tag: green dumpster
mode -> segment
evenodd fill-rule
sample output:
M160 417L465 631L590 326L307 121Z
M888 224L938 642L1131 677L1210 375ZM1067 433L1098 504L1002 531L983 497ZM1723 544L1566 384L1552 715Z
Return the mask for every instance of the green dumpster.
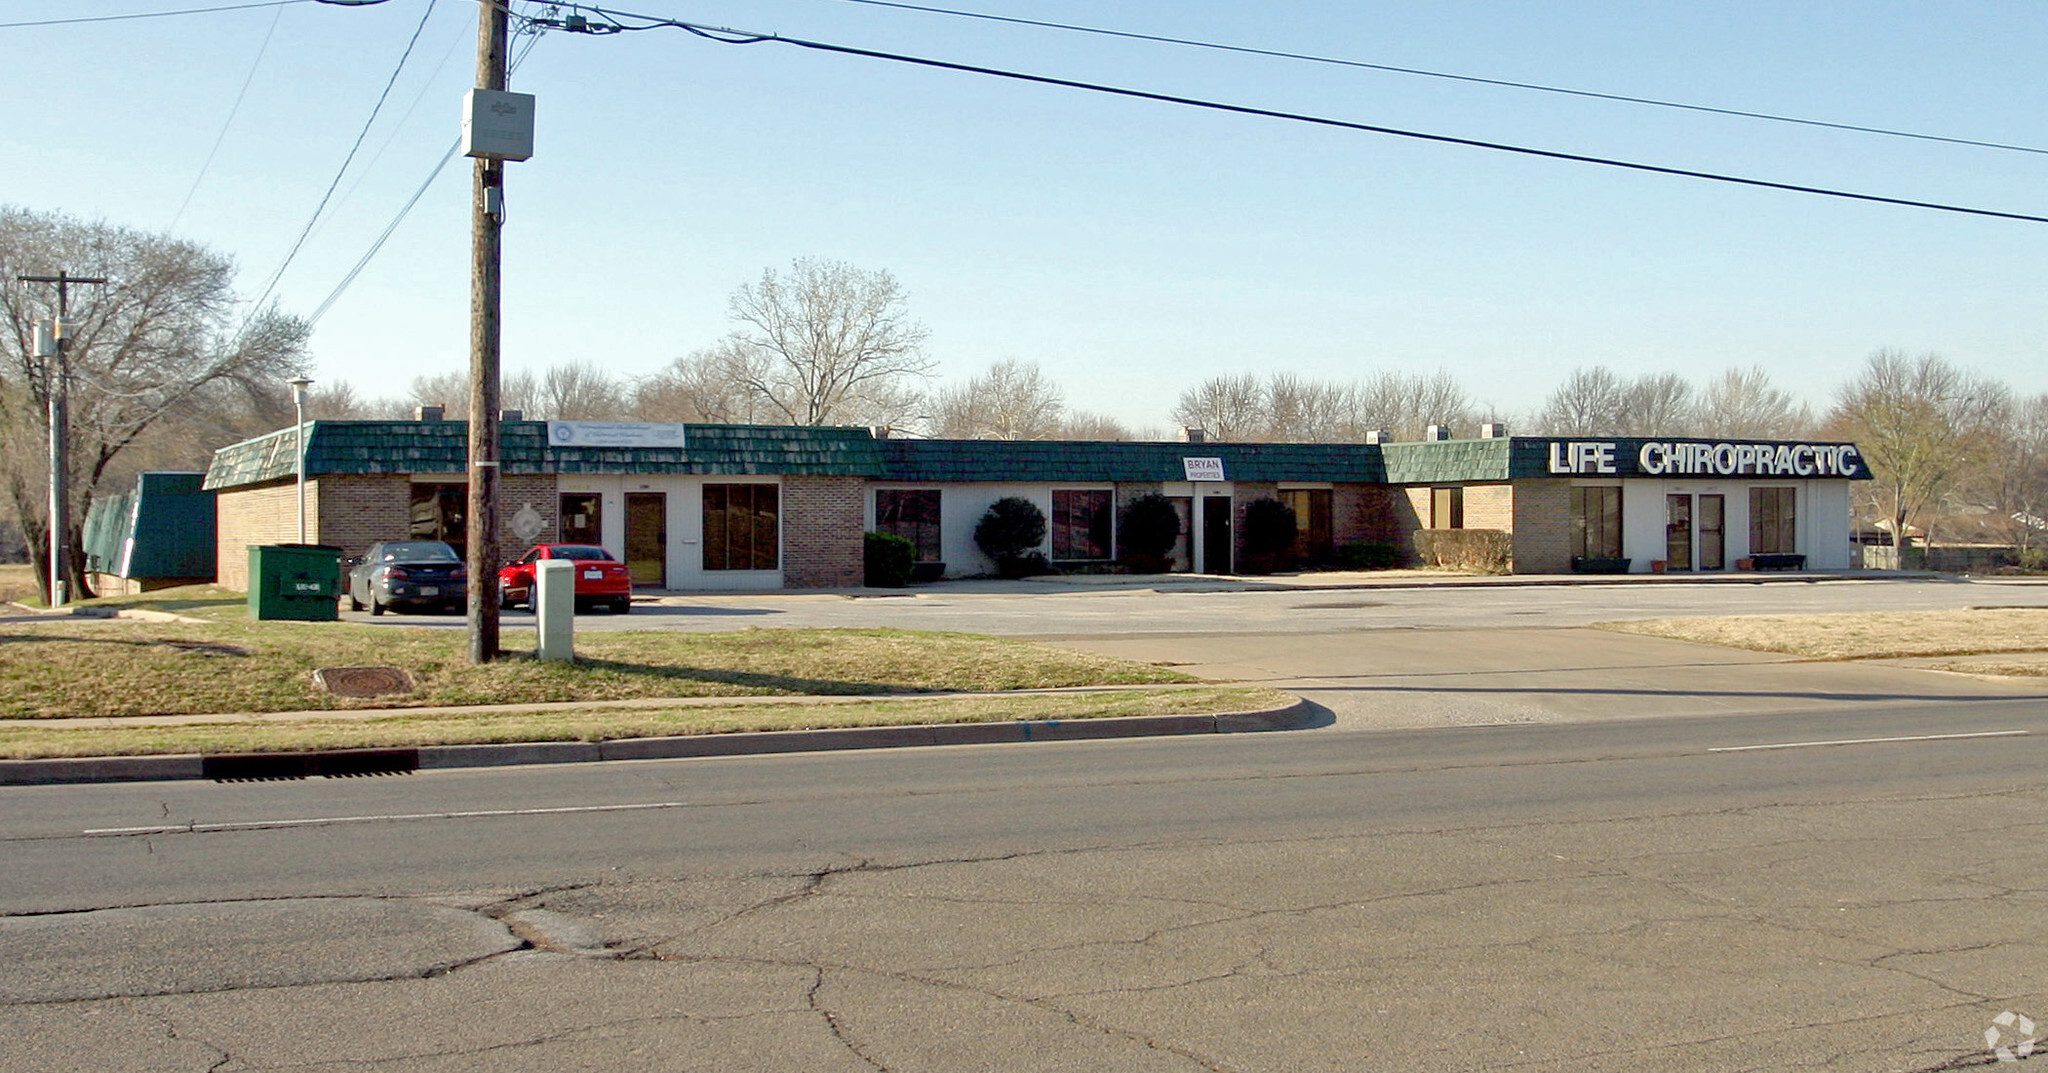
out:
M320 544L249 545L249 580L248 603L253 620L337 621L338 617L338 589L340 574L340 548Z

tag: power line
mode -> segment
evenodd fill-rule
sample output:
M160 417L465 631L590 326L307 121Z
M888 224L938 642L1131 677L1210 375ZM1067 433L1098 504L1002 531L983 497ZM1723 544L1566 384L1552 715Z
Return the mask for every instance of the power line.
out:
M174 230L196 194L219 150L242 104L265 55L282 16L283 4L278 4L275 10L272 22L261 43L257 54L210 150L197 175L166 230Z
M451 142L447 150L408 200L398 211L370 247L306 320L309 327L316 324L336 303L382 248L457 153L460 147L460 138ZM515 73L541 37L542 31L534 27L531 37L511 63L510 70Z
M732 45L783 44L808 50L852 56L1179 105L1227 113L1274 119L1547 159L1849 200L2027 222L2048 223L2048 217L1812 186L1453 136L1168 94L761 33L748 32L574 4L573 11L593 13L607 22L593 23L580 14L563 17L529 18L531 24L585 33L617 33L668 28L679 29L714 42ZM621 19L637 20L642 25L626 25Z
M0 29L113 22L234 11L283 6L314 1L310 0L263 0L256 2L210 7L101 16L0 23Z
M253 303L249 316L253 318L294 259L317 222L361 146L420 37L438 0L429 0L420 20L372 110L342 163L306 224Z
M2048 148L1939 135L1739 109L1677 102L1661 99L1446 72L1303 53L1230 44L937 7L890 0L838 0L842 2L979 20L1272 58L1283 59L1600 100L1861 133L2007 151L2048 155Z

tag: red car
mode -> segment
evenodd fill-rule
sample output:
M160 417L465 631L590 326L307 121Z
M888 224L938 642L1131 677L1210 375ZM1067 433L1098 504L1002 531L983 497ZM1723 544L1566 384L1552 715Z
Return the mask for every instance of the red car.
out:
M574 588L577 611L604 604L617 613L630 612L632 582L626 565L617 561L603 547L581 544L535 545L514 563L502 568L499 573L500 607L510 608L523 604L532 609L535 584L535 562L544 559L574 560Z

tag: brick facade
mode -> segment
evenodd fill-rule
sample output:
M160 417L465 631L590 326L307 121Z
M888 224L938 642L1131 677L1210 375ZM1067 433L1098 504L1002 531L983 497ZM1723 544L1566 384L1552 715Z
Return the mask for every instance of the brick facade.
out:
M343 560L364 554L373 542L405 539L410 531L411 478L406 475L326 475L307 481L307 543L338 546ZM216 497L216 581L221 587L245 592L248 584L247 546L254 544L297 543L296 483L289 482L225 490ZM522 553L530 543L556 539L559 502L554 475L509 475L500 480L499 512L500 556L508 561ZM514 535L512 524L522 506L538 512L543 526L532 542ZM439 478L448 483L463 483L458 475Z
M864 578L864 495L867 483L863 478L850 476L791 476L782 477L783 545L783 572L785 588L850 587L862 585Z
M1564 573L1570 570L1570 486L1563 481L1522 479L1513 482L1514 545L1511 573Z

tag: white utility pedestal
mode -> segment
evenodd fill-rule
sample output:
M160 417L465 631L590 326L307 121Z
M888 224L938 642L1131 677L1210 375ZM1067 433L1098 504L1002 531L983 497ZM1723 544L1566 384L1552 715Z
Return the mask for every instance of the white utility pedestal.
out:
M536 574L532 602L536 617L538 634L537 655L544 660L574 661L575 562L565 559L544 559L535 562Z

